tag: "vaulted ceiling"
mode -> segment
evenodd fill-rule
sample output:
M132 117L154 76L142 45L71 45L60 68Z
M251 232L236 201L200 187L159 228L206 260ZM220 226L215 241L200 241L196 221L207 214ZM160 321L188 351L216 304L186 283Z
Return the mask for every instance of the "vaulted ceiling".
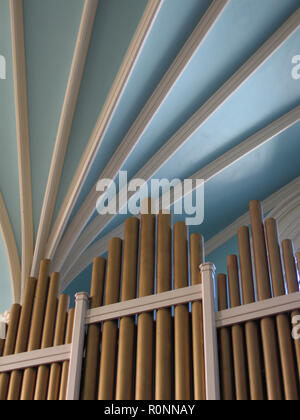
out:
M98 195L95 186L99 178L115 178L120 170L127 170L129 178L198 178L205 179L205 222L190 229L203 233L207 242L246 212L250 199L264 200L300 176L300 79L292 77L293 57L300 55L300 0L98 0L73 0L23 0L24 41L20 40L22 16L14 1L0 0L0 55L6 59L6 80L0 80L0 189L11 224L20 258L22 277L26 272L23 238L26 230L30 241L30 224L20 209L20 204L28 205L28 185L32 184L32 194L34 255L28 256L32 275L36 275L39 257L51 257L53 268L62 272L62 289L72 283L74 289L84 289L88 280L87 270L94 255L105 254L107 240L112 234L120 233L125 216L103 217L94 212ZM6 253L5 237L0 239L0 258L1 276L0 313L11 301L9 260ZM22 80L26 80L27 106L24 97ZM22 65L22 54L25 50L26 77ZM28 169L25 162L30 163L31 179L26 176ZM26 144L26 118L29 136ZM19 181L19 173L23 174L23 185ZM175 220L184 220L183 216L175 216Z

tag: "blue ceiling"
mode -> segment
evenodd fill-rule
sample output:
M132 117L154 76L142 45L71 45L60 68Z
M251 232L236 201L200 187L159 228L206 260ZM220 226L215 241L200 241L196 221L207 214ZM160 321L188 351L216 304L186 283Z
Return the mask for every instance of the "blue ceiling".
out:
M300 5L299 0L231 0L229 4L156 115L122 169L128 171L129 177L134 176L142 167L170 138L256 51L287 19ZM84 0L24 0L24 15L33 196L34 225L37 230L60 115L72 60ZM189 140L156 174L156 178L187 178L273 121L300 104L300 81L291 78L292 57L300 54L300 30L298 29L280 48ZM147 4L147 0L100 0L78 101L53 220L55 220L86 145L139 22ZM165 73L211 3L211 0L165 0L132 74L74 209L73 216L78 209ZM205 220L203 225L191 228L204 234L209 239L245 212L251 199L263 199L300 175L299 155L300 151L300 122L271 141L248 155L205 184ZM9 9L8 0L0 0L0 52L7 60L7 81L0 80L0 190L4 197L13 226L19 248L21 243L17 155ZM1 292L0 297L0 312L8 307L9 277L3 244L0 239ZM74 281L71 290L86 289L88 270ZM99 237L120 224L123 218L118 215Z

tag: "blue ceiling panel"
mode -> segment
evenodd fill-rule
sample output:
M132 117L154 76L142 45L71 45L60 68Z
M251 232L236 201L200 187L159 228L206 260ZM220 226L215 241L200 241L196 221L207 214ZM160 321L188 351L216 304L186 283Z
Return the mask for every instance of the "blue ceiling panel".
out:
M11 34L9 2L5 0L0 0L0 54L5 58L6 66L6 79L0 79L0 189L7 207L10 218L15 232L17 243L20 250L21 244L20 206L19 199L18 157L17 153L16 128L14 96L13 67L12 62L11 39Z
M84 0L53 0L49 1L33 0L25 0L24 5L24 19L28 93L29 125L30 132L33 202L35 231L37 229L46 185L61 112L75 45L77 34L83 8Z

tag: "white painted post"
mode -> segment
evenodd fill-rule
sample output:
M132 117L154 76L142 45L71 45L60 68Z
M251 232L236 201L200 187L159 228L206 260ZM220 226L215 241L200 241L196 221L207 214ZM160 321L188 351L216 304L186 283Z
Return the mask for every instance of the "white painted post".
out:
M79 400L83 358L84 343L85 335L85 323L86 315L88 307L88 293L77 293L75 299L76 297L75 313L74 320L73 335L72 339L70 361L68 382L66 400L70 401Z
M214 293L214 282L216 267L211 263L206 263L199 266L202 274L202 281L203 287L202 291L203 309L204 339L205 367L206 391L206 396L207 400L220 400L220 385L219 372L218 351L217 334Z

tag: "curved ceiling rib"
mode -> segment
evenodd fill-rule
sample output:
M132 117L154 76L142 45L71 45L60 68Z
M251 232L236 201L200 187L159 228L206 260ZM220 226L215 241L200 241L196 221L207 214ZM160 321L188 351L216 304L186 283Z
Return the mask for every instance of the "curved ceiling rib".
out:
M37 277L40 260L44 257L46 245L54 210L68 143L72 125L85 65L98 4L98 0L85 0L82 15L71 67L69 78L62 110L49 173L39 224L36 241L31 272L31 277Z
M191 180L202 179L206 182L208 181L241 159L265 144L300 121L300 106L298 106L269 125L227 152L214 161L205 166L205 167L190 177ZM171 205L175 204L178 201L184 197L178 197L177 201L171 201ZM195 188L189 191L192 192Z
M230 0L214 0L201 20L191 35L151 96L114 154L99 177L99 179L114 179L149 126L154 117L163 104L178 80L218 20L225 8L228 4ZM97 200L97 195L96 186L93 187L63 236L62 240L57 249L54 266L60 269L69 252L84 228L95 211L95 204Z
M149 0L148 4L134 36L106 101L95 126L92 134L78 167L70 186L68 192L55 222L46 247L46 257L52 259L81 190L88 173L92 165L115 111L125 89L148 36L155 21L164 0Z
M32 195L31 173L30 152L30 142L29 135L28 114L27 89L24 32L23 7L23 2L18 0L10 0L11 29L12 35L12 47L13 63L14 81L17 137L19 176L20 200L22 235L22 260L21 275L22 289L24 285L26 278L30 274L33 252L34 241L33 224Z
M20 260L18 251L13 230L10 221L6 207L1 192L0 195L0 231L4 240L5 247L8 259L11 281L14 303L21 303L21 271Z
M189 139L238 89L281 47L292 35L300 26L300 9L297 10L263 45L217 92L187 121L147 163L134 177L148 181ZM66 260L61 262L58 266L54 261L54 269L61 271L64 276L81 255L103 230L114 216L113 215L105 216L98 215L85 229L73 247Z
M217 159L207 165L190 178L193 179L202 179L206 182L219 174L233 164L237 162L248 154L270 141L295 124L300 121L300 105L291 111L269 125L227 152L222 155ZM73 274L77 275L82 271L81 268L85 268L90 264L97 255L101 255L107 251L106 247L110 239L115 236L119 237L122 233L124 227L122 223L121 225L87 249L78 260L74 267L69 270L62 270L62 281L65 286L65 281L68 283L74 279ZM66 263L66 267L69 267L70 262L68 257ZM104 219L109 219L109 215L104 215ZM171 201L171 205L175 203ZM73 258L73 255L69 256Z

